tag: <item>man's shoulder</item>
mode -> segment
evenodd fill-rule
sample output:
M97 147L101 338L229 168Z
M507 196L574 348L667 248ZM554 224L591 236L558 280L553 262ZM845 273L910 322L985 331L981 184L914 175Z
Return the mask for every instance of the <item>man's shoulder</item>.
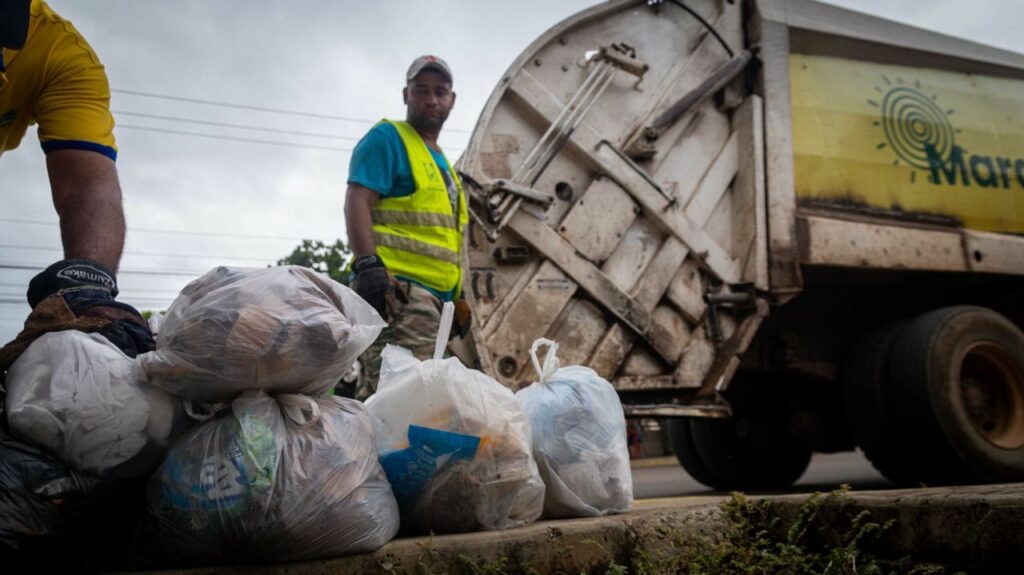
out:
M382 121L369 130L358 143L353 154L353 160L357 161L363 158L367 154L372 154L374 155L388 153L394 154L401 151L401 142L400 137L395 127L386 121Z

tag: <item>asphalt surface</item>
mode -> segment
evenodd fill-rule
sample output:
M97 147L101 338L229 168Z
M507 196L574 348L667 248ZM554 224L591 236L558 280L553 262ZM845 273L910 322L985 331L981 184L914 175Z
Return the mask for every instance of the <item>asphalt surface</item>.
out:
M860 451L829 454L815 454L807 470L791 489L770 493L811 493L817 491L824 492L834 490L842 484L848 484L855 490L872 490L891 489L895 486L875 470ZM677 464L673 465L671 461L665 460L662 465L649 467L637 467L633 468L634 496L636 500L691 495L711 495L719 493L699 483L691 477Z

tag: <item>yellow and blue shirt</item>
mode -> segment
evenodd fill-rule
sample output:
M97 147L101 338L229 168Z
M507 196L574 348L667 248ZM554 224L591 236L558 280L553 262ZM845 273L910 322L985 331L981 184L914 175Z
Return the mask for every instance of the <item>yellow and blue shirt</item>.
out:
M104 67L95 53L69 21L62 18L41 0L32 0L30 26L25 46L20 50L3 49L0 55L0 155L19 146L30 124L39 124L38 135L44 152L66 149L94 150L116 161L117 151L113 134L114 120L109 108L110 91Z

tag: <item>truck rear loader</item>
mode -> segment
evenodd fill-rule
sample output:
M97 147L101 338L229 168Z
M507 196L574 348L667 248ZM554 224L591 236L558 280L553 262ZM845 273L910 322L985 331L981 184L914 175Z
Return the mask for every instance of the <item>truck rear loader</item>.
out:
M1024 480L1024 65L1024 56L806 0L611 1L577 14L547 31L517 58L489 98L461 161L472 217L464 251L465 291L477 315L472 340L456 353L513 389L534 379L528 349L539 336L559 341L562 363L588 365L616 386L628 417L667 417L671 444L683 467L698 481L718 489L785 487L803 474L812 453L860 449L885 476L904 485Z

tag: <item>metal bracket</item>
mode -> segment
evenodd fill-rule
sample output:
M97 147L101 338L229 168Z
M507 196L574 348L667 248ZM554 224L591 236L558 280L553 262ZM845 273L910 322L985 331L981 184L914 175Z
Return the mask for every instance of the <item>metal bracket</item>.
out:
M707 403L677 404L668 403L660 404L623 404L623 409L626 417L700 417L721 419L731 417L733 413L731 405L717 393L715 399Z

